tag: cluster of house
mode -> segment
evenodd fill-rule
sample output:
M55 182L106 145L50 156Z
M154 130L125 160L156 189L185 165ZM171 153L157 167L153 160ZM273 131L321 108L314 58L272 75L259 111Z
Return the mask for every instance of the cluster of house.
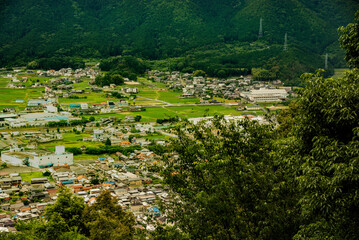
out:
M248 119L255 121L257 121L260 123L265 123L265 119L263 117L259 116L248 115L244 116L243 115L239 116L224 115L223 117L225 121L230 122L236 122L241 120ZM204 117L192 118L188 119L188 121L194 124L204 123L207 124L211 124L214 117L210 116L211 117Z
M81 78L86 78L95 79L100 72L91 68L82 69L78 69L74 70L70 68L64 68L57 71L55 70L42 71L40 70L36 72L37 76L42 77L62 77L60 78L54 78L44 82L45 83L39 82L41 81L32 82L31 88L36 88L52 85L57 85L60 90L62 88L67 89L69 84L82 82ZM7 88L24 88L29 79L27 76L19 77L17 73L11 73L7 74L7 77L10 78L10 82ZM34 71L30 70L26 72L33 74Z
M148 71L149 79L158 82L162 82L169 85L169 88L175 91L183 91L182 98L193 98L210 99L216 96L234 100L243 99L247 101L258 103L263 102L280 102L286 100L291 92L291 88L287 88L279 87L283 84L278 80L266 84L253 82L250 75L237 78L224 79L208 78L200 76L196 77L191 74L181 74L178 72L163 72L156 70Z
M45 77L52 76L57 77L61 76L77 78L86 77L93 79L97 78L96 77L99 73L100 72L91 68L73 70L72 68L63 68L57 71L55 70L42 71L40 70L35 73L37 73L39 77Z
M138 225L135 226L142 229L145 224L148 230L154 229L153 225L147 221L149 215L153 216L160 222L166 222L166 217L158 210L156 201L160 199L164 201L169 201L169 196L167 192L159 182L161 177L154 172L148 170L151 165L156 164L157 156L152 152L146 149L137 150L131 155L136 156L129 159L114 160L112 157L99 157L98 161L93 161L86 165L79 164L47 167L48 177L33 177L30 182L23 181L21 174L13 173L0 172L0 196L1 208L8 213L0 215L0 231L15 231L14 225L17 220L27 221L36 218L41 218L46 208L49 204L53 204L57 197L57 189L62 186L68 187L76 195L83 198L85 203L90 205L96 202L96 199L103 190L109 190L112 196L116 197L119 205L135 214Z
M146 146L151 143L145 139L148 133L153 133L156 129L152 123L144 124L137 123L132 126L127 125L122 127L120 131L111 124L114 122L109 119L103 119L102 122L105 127L99 128L93 128L93 133L92 138L84 138L83 141L99 141L104 142L109 138L111 142L111 145L118 146L123 146L125 147L134 144L142 146ZM140 137L138 138L135 137L130 139L130 136L134 134L132 131L136 131L136 135ZM91 123L87 126L94 126Z

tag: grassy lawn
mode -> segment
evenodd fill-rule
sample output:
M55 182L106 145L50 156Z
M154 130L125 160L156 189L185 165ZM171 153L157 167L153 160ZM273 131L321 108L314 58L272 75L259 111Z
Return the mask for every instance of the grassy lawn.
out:
M20 173L20 177L21 176L23 181L26 181L30 182L32 178L39 177L43 177L43 175L41 171L34 171L36 172L32 172Z

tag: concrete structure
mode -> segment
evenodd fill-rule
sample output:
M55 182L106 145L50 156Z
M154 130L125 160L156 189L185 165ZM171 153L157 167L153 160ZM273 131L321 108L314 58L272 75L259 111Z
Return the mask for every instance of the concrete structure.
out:
M93 135L93 137L95 141L99 141L103 140L104 136L104 132L103 130L95 129Z
M271 89L261 88L257 90L251 90L251 91L247 96L249 99L250 100L254 102L279 102L287 98L288 96L288 94L286 90L284 89Z
M23 115L20 117L16 119L9 118L5 118L5 123L12 127L17 128L15 127L34 126L43 126L47 124L48 122L53 121L58 121L63 120L67 121L70 117L66 114L50 113L43 112L45 113L31 113ZM58 109L55 106L56 110Z
M26 165L38 168L56 166L67 166L73 164L73 153L66 153L64 146L56 146L56 150L55 153L48 152L41 150L26 151L22 148L13 148L8 151L2 151L1 154L2 161L10 164L16 166L22 166Z
M52 113L57 113L58 111L57 107L51 105L47 105L47 112Z
M80 104L81 108L81 109L85 110L89 109L88 104L86 103L82 103Z

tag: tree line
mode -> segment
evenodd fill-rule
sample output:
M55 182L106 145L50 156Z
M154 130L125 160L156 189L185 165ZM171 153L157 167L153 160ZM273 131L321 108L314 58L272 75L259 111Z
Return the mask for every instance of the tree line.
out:
M167 154L163 154L164 167L163 172L165 183L171 187L173 198L169 203L163 203L162 210L168 214L168 220L175 224L157 228L158 239L169 237L180 239L351 239L359 239L357 228L359 221L359 201L357 197L359 172L359 122L357 116L359 109L359 65L357 60L359 53L357 46L359 31L359 11L354 23L340 29L341 34L340 41L346 52L346 59L352 68L341 79L325 78L321 69L314 74L303 74L301 78L307 85L299 94L299 98L291 103L288 110L282 111L278 116L266 115L270 124L262 124L248 120L228 123L220 116L215 117L211 125L204 123L196 125L188 122L176 127L178 138L174 139L170 148L178 157L174 158Z

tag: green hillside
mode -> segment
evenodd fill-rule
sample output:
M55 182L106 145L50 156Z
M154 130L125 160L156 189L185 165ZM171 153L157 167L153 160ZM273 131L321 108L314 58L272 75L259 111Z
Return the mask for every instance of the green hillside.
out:
M221 48L225 46L235 47L243 43L248 44L258 41L259 19L263 17L263 36L260 40L271 49L259 62L275 58L279 62L283 59L279 50L284 40L284 33L288 33L288 45L297 52L310 53L312 61L305 62L305 66L317 67L325 51L329 52L331 66L343 67L344 63L341 59L343 55L337 43L337 28L351 21L358 4L355 0L237 0L189 0L185 1L165 0L78 0L20 0L16 1L0 0L0 66L13 65L23 65L32 60L40 58L57 57L103 58L120 55L133 55L146 59L162 59L174 57L185 57L192 52L196 54L204 48ZM233 60L236 67L253 67L247 61L253 62L259 51L252 51L253 55L241 57L242 61ZM230 59L236 58L233 52L226 57ZM240 66L244 61L247 66Z

